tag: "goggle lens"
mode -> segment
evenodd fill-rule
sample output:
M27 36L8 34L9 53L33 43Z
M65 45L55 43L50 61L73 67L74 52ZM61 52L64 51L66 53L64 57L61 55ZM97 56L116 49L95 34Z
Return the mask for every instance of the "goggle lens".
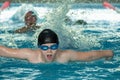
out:
M58 45L56 44L52 45L50 47L45 45L43 45L39 46L40 49L44 50L48 50L49 49L54 50L58 49Z

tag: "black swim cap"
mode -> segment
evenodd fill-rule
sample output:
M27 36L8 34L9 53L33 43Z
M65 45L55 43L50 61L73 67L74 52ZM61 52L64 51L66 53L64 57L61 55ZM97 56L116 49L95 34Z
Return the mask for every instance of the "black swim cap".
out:
M54 43L59 44L59 42L58 37L56 33L49 29L45 29L39 34L38 39L38 46L43 44L50 43Z

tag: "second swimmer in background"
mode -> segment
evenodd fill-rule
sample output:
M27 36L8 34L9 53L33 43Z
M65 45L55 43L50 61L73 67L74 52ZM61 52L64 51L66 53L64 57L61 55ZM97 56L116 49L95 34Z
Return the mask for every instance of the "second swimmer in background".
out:
M34 31L39 28L41 27L36 25L37 19L37 18L36 14L32 11L28 11L25 16L24 18L25 24L25 26L19 29L15 30L15 33L24 33L30 31Z

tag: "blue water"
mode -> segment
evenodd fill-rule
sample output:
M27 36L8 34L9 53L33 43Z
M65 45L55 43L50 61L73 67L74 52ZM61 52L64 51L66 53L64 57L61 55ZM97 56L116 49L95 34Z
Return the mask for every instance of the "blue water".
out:
M24 4L12 4L10 8L3 11L0 15L0 45L3 45L7 47L14 48L30 48L35 49L37 48L36 41L37 37L36 37L41 30L45 28L49 28L53 30L59 35L60 41L60 48L63 49L71 49L80 51L99 50L104 50L108 49L113 50L114 54L114 56L112 60L108 61L103 59L89 62L79 62L79 61L64 63L66 64L54 63L48 63L42 64L44 63L34 64L27 62L29 61L12 58L10 58L0 57L0 80L120 80L120 48L120 14L119 14L114 11L107 9L106 9L100 4L85 4L81 3L83 4L72 4L70 9L67 5L67 7L63 7L63 9L59 8L58 8L54 11L57 13L52 13L53 11L52 10L59 6L55 4ZM35 32L30 32L21 34L13 33L13 31L23 26L24 26L23 14L29 10L33 9L32 10L36 12L36 13L39 19L38 20L38 25L42 26L40 29ZM79 19L83 19L89 24L85 25L80 25L66 24L60 20L65 17L65 13L67 13L66 15L74 22L78 20ZM113 4L115 5L120 8L119 4ZM58 12L57 11L58 9L62 11ZM50 15L50 13L54 14L55 15Z

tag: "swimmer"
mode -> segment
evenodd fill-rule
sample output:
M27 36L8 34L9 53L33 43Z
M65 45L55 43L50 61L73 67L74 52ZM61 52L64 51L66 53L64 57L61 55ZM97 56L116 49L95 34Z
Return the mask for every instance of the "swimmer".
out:
M81 52L72 50L60 50L59 47L59 40L57 34L53 31L49 29L45 29L39 34L38 39L38 41L37 46L38 44L38 49L34 50L27 48L19 49L15 49L9 48L2 46L0 46L0 56L7 57L17 58L21 59L25 59L32 63L45 63L54 62L63 63L71 61L90 61L100 59L102 58L109 59L113 57L113 52L110 50L97 50L85 52Z
M33 31L39 28L40 28L40 26L36 26L37 18L36 14L32 11L28 11L25 16L24 18L25 24L26 26L16 30L15 29L15 33L24 33L29 31Z

